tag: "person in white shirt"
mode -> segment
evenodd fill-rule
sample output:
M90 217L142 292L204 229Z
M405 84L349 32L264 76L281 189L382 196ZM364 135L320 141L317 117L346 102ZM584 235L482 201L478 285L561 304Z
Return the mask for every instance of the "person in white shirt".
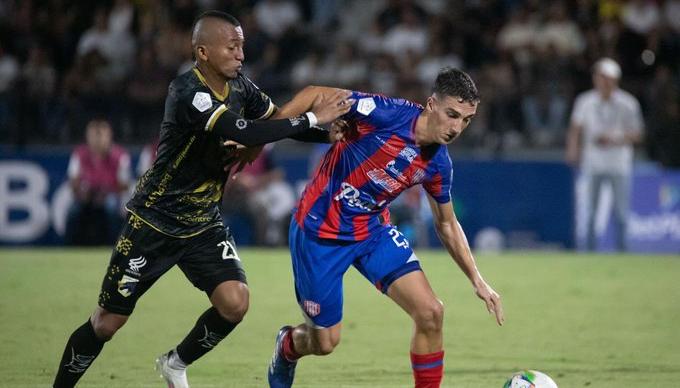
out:
M602 58L596 62L593 68L593 80L594 88L577 96L571 117L571 123L567 139L567 161L575 165L580 164L581 173L586 182L588 189L587 199L589 203L589 210L587 230L587 248L593 251L596 247L595 217L597 213L598 201L603 184L608 182L612 186L614 210L614 218L618 227L616 234L616 248L621 251L626 251L626 236L627 216L629 205L630 180L633 162L633 146L641 141L644 126L639 103L635 97L618 87L618 82L621 76L621 69L617 62L609 58Z

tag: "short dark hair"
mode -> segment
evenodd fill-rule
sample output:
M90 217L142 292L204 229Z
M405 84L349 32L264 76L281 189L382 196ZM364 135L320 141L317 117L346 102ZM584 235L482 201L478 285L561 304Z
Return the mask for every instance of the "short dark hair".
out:
M221 19L231 24L236 27L240 26L240 22L233 16L225 12L216 10L210 10L204 12L197 17L194 21L193 26L194 26L201 20L205 18L212 17L216 18Z
M474 82L468 74L458 69L450 67L447 67L440 70L435 81L433 92L439 95L444 95L458 98L465 102L476 103L480 101L480 97L478 91Z

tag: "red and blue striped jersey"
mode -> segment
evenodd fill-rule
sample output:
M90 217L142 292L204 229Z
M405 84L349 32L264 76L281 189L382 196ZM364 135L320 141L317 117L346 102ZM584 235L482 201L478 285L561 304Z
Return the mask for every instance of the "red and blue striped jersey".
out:
M298 224L308 233L319 238L357 241L366 239L384 224L389 222L388 206L403 190L421 183L427 192L439 203L448 203L451 199L450 193L452 165L446 146L435 144L421 148L416 145L414 131L417 118L423 110L422 106L403 99L394 99L379 95L353 92L351 97L357 100L344 118L356 125L356 130L346 135L346 141L335 143L325 155L303 193L294 216Z

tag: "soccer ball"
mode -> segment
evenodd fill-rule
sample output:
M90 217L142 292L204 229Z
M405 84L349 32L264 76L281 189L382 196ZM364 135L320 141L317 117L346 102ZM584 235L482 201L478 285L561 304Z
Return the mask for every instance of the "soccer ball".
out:
M533 370L522 370L524 371L517 372L508 380L504 383L503 388L558 388L557 384L547 375L541 372Z

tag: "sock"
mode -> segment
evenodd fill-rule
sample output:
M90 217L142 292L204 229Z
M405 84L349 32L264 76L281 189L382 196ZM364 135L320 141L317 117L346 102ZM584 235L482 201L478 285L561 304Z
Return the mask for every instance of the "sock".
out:
M177 347L175 351L183 363L189 365L196 360L212 349L234 329L239 324L230 322L221 317L215 308L211 307L202 314L198 319L194 327Z
M294 362L296 361L302 356L298 353L297 353L294 347L293 334L293 328L290 328L287 333L283 340L282 347L282 354L287 361Z
M68 388L73 387L86 371L103 348L105 341L101 340L97 338L89 318L87 322L75 330L71 335L65 347L53 385L54 388Z
M439 388L443 377L443 365L444 351L442 351L426 354L410 354L415 382L415 388Z

